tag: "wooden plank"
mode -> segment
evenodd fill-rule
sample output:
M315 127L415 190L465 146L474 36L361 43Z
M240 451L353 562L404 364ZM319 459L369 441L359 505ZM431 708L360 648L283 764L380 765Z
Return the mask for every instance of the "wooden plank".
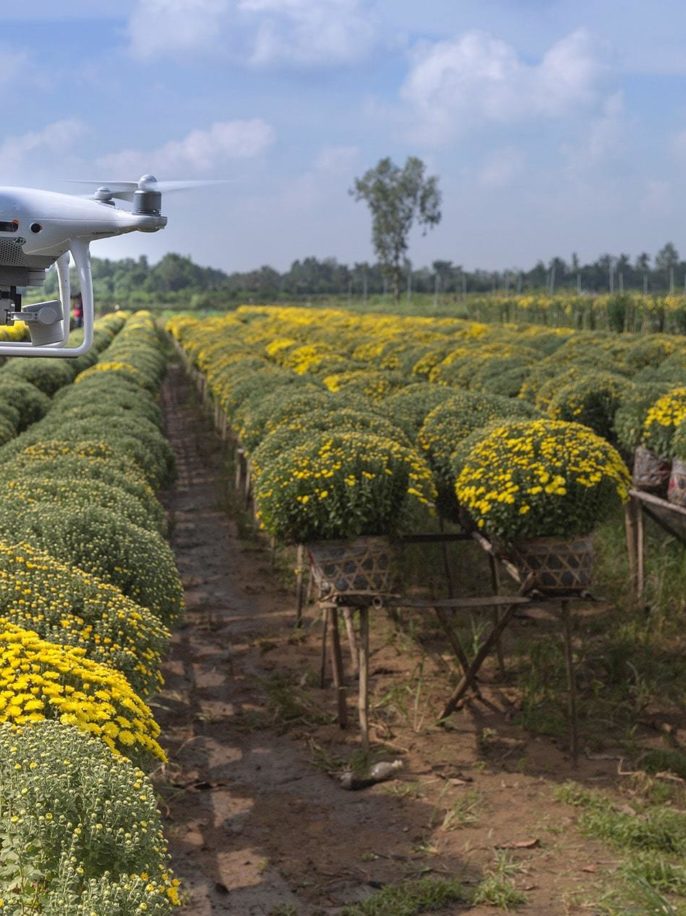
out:
M463 532L458 533L421 533L409 535L404 535L398 538L399 544L444 543L466 541L472 540L471 535Z
M669 512L686 518L686 507L682 507L676 504L664 499L640 490L631 489L629 495L639 500L643 503L663 509Z
M670 535L683 542L686 542L686 518L679 515L671 516L659 508L644 503L642 507L644 513L647 515L661 527Z
M385 608L391 606L409 609L425 609L430 610L438 608L465 610L519 605L534 604L533 600L527 596L513 595L494 595L468 598L424 599L405 599L395 596L389 601L384 603Z

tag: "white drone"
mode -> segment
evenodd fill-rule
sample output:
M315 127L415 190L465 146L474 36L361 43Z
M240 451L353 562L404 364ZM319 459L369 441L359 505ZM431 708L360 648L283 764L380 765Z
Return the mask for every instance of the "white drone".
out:
M135 231L156 232L166 225L168 219L160 214L162 191L181 190L210 182L157 181L153 175L145 175L136 182L113 182L99 187L91 196L85 197L28 188L0 187L0 324L12 324L16 321L26 321L31 342L12 341L0 343L0 356L19 356L76 357L86 352L92 346L94 314L93 293L89 245L91 241ZM83 306L83 341L77 346L67 347L70 325L69 256L71 252L79 276ZM46 270L55 263L57 271L60 299L22 306L22 288L44 284ZM115 200L131 201L131 209L117 206Z

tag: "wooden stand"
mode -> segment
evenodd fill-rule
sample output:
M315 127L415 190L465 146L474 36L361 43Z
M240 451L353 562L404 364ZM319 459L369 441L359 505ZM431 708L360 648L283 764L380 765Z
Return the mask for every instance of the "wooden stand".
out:
M649 493L631 489L625 513L626 534L629 568L633 594L637 602L642 601L645 589L645 516L649 517L671 536L686 544L686 508L680 506Z
M369 612L376 607L395 611L402 608L434 610L463 676L443 707L439 720L444 720L456 709L470 687L478 693L477 675L488 655L495 649L499 667L504 672L505 664L501 638L519 606L535 603L528 593L528 582L522 580L518 569L508 560L498 555L491 543L477 531L446 533L441 525L441 533L410 535L400 540L405 543L440 543L449 596L447 599L419 601L399 596L331 595L319 601L322 613L322 644L320 678L323 687L326 682L327 659L330 653L333 680L337 697L338 723L344 729L348 721L346 690L339 629L339 610L342 610L353 662L353 668L359 677L358 710L362 750L369 751ZM686 510L640 491L632 491L626 521L629 562L634 590L639 600L644 591L644 557L645 547L643 513L648 514L672 535L686 542ZM448 542L474 540L488 553L493 595L474 598L454 598L455 585L447 551ZM236 490L241 493L246 507L252 502L250 465L244 451L232 436L227 416L210 391L204 375L192 364L176 339L175 345L187 373L221 440L235 443ZM462 610L491 610L493 626L470 662L455 630L451 612ZM569 606L571 596L560 600L568 684L568 706L570 726L570 751L575 764L578 752L577 708L572 636L573 623ZM303 544L297 547L296 574L296 626L302 625L303 609L312 587L312 576L305 587L306 562ZM519 585L518 594L509 596L500 595L499 566ZM359 611L359 639L354 635L353 610Z

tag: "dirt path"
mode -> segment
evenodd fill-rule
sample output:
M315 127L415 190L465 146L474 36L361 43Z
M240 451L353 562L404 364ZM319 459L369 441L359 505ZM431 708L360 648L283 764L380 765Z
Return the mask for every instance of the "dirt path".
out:
M354 727L344 734L331 722L333 693L315 688L318 661L317 628L293 631L294 601L273 572L268 552L251 540L242 539L226 511L227 487L218 440L210 432L179 366L172 366L163 391L167 431L178 461L178 481L165 500L173 522L173 543L186 592L186 623L177 631L165 669L166 687L154 704L171 762L159 781L175 868L187 892L187 914L329 914L387 884L428 874L459 878L474 887L502 844L521 867L515 880L529 901L519 912L547 915L578 912L574 897L587 895L593 872L609 862L607 854L569 829L574 814L553 798L553 788L571 773L564 751L549 742L530 740L509 723L508 691L495 689L488 702L464 714L449 732L417 718L427 702L435 708L448 683L445 663L427 667L425 694L385 728L386 758L400 754L406 763L402 779L360 792L346 792L316 763L350 755L357 741ZM403 688L417 670L418 654L383 622L375 624L372 672L377 694ZM586 762L576 777L604 783L613 763ZM494 913L492 908L476 907L470 913Z

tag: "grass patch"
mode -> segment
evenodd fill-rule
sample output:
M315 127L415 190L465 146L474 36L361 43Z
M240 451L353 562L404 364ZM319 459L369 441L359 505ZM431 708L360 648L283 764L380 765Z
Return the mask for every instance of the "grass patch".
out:
M280 672L273 675L268 679L260 681L266 693L266 701L271 725L276 727L283 732L297 725L306 725L313 726L330 723L334 718L320 709L296 683L294 675L287 673Z
M618 810L603 793L587 790L568 782L556 791L557 798L582 809L578 821L580 829L587 835L604 840L619 850L639 850L683 856L686 852L686 814L666 807L641 806L639 801L636 810Z
M389 885L363 902L345 907L340 916L415 916L422 913L433 912L454 903L469 903L469 895L459 881L448 879L423 878L416 880L409 880L396 885Z
M663 895L686 897L686 866L683 859L686 854L686 813L669 807L646 804L639 799L634 800L635 808L619 810L605 794L585 789L572 782L558 788L556 798L580 809L578 825L584 834L605 841L624 856L615 873L616 885L602 898L603 912L610 914L685 914L686 908L683 904L674 904Z
M514 909L526 903L527 899L525 894L516 887L514 877L522 871L522 866L512 860L506 853L499 851L496 855L495 861L492 867L486 871L484 879L476 888L472 897L472 903L492 906L507 910Z
M483 795L476 790L469 790L458 797L446 811L441 825L444 830L452 830L464 827L476 826L483 810L485 801Z
M642 754L640 760L640 766L646 772L652 774L667 772L674 774L686 780L686 754L682 751L674 749L651 749Z

